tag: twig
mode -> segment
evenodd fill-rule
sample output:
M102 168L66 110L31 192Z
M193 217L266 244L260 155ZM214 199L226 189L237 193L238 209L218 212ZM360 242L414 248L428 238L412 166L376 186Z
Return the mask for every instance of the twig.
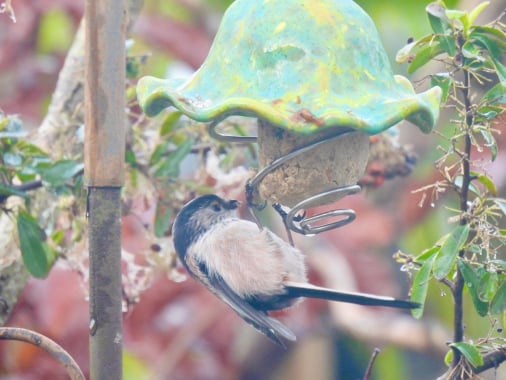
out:
M72 380L85 380L84 375L75 361L64 349L48 337L33 331L21 328L7 327L0 327L0 340L15 340L20 341L34 345L44 350L45 351L61 363L64 367Z
M18 185L8 185L14 190L20 192L26 192L39 189L45 185L41 179L36 179L36 180L27 181L22 183ZM6 194L4 195L0 195L0 203L3 202L13 194ZM84 168L80 170L73 176L74 179L83 174L84 172Z
M378 355L379 355L380 351L380 349L379 348L375 348L372 354L367 367L364 375L363 380L369 380L372 373L372 369Z

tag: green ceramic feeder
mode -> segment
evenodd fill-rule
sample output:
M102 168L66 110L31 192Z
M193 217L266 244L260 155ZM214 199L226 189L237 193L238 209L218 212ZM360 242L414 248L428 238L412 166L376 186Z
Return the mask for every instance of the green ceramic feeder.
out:
M259 120L258 144L261 155L260 164L264 165L300 146L347 131L357 131L332 140L311 154L300 157L269 174L259 186L260 193L264 198L290 206L306 198L309 194L356 182L364 171L368 154L368 136L385 130L406 119L426 133L432 130L438 117L441 91L437 86L417 95L410 82L402 76L394 75L372 20L357 4L350 0L236 0L226 12L207 58L199 70L187 81L169 80L146 77L140 79L137 90L141 106L146 114L152 116L173 105L193 120L216 123L232 115L253 117Z

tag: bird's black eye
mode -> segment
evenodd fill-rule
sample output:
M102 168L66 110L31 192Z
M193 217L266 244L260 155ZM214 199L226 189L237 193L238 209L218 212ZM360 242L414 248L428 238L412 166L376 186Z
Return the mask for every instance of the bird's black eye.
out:
M220 212L222 209L219 203L215 202L214 201L211 205L212 210L216 212Z

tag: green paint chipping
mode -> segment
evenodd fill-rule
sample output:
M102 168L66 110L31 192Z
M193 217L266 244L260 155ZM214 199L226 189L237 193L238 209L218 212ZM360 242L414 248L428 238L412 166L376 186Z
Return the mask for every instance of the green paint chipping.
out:
M323 128L352 128L370 134L376 134L406 119L428 134L438 119L441 88L434 87L423 93L416 94L410 82L402 76L394 75L375 26L369 16L352 0L293 0L277 1L237 0L227 10L208 56L201 68L186 82L145 77L140 80L137 90L140 103L145 113L153 116L172 105L194 120L205 122L220 120L232 115L237 115L261 118L274 125L304 134L310 134Z

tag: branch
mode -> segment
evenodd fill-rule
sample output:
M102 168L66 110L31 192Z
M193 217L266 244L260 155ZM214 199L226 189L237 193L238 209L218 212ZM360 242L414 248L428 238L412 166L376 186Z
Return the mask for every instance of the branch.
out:
M372 354L367 367L366 370L363 380L369 380L371 375L373 366L376 360L376 359L380 352L380 349L376 348L375 348Z
M468 195L471 182L471 172L470 168L471 150L472 143L471 138L471 129L474 119L470 97L469 89L470 83L470 74L464 70L464 84L463 93L465 112L465 139L464 137L465 150L464 157L461 158L462 162L462 185L460 191L460 207L461 215L464 215L468 210ZM462 273L457 269L456 277L453 290L454 306L454 333L453 342L459 342L463 340L464 336L464 312L463 299L464 279ZM453 353L452 368L457 367L461 357L461 352L454 348ZM461 217L460 224L464 225L470 222L467 217ZM462 258L465 256L465 249L459 251L459 257Z
M29 191L36 190L44 186L44 182L40 179L24 182L19 185L9 185L9 187L18 192L24 193ZM4 202L7 199L11 196L17 194L2 194L0 197L0 203ZM84 173L84 168L75 173L73 180ZM72 188L71 183L66 185Z
M6 262L7 258L2 258L4 262L0 271L0 288L1 292L0 299L0 326L5 323L13 309L16 302L28 279L28 273L21 259L11 258L11 260ZM3 230L2 234L8 233L2 236L6 241L12 235L11 231L7 231ZM10 253L13 250L7 245L3 248ZM11 245L15 244L12 237L10 239ZM7 217L6 219L11 219Z
M502 362L506 361L506 345L494 351L490 352L483 356L483 360L484 362L482 366L472 368L474 374L476 374L484 372L489 369L493 368L497 368Z
M15 340L20 341L34 345L44 350L63 365L72 380L85 380L85 377L77 364L71 356L60 346L49 338L43 335L27 329L8 327L2 327L0 330L0 340Z

